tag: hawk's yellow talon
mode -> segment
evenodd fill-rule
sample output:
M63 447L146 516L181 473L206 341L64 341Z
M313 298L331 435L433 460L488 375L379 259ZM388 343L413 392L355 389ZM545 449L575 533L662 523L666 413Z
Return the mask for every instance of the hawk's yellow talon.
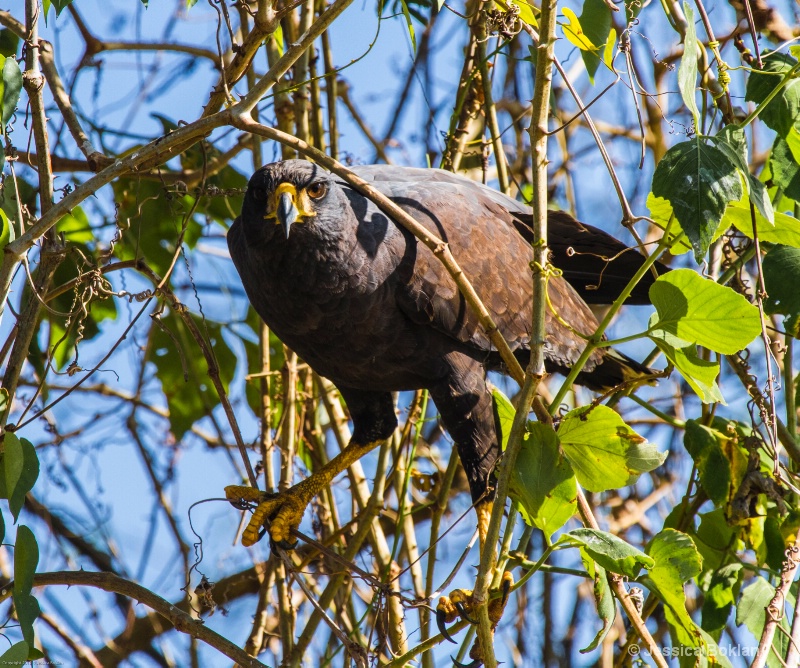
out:
M286 491L278 495L269 494L247 486L227 486L225 490L226 498L233 503L242 502L259 503L242 534L241 541L243 546L250 547L260 540L262 527L269 525L269 532L272 540L278 543L287 542L291 535L292 530L299 526L309 500L295 488Z
M247 486L231 485L225 487L225 491L226 499L232 502L236 501L257 502L261 502L264 496L263 492L255 488Z
M436 613L437 625L441 634L449 641L454 642L446 625L452 623L459 617L473 624L478 623L473 619L476 606L472 590L454 589L449 596L441 596L437 604ZM501 619L514 581L510 571L503 572L500 588L501 596L491 598L488 605L488 614L491 624L491 629L493 634ZM483 653L477 638L469 654L473 662L468 664L470 668L481 665Z

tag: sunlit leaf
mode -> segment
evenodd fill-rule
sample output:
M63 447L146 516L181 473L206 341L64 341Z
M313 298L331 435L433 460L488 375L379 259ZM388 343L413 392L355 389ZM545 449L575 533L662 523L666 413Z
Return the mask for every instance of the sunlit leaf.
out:
M776 186L782 189L785 196L800 202L800 167L787 142L781 137L777 135L770 156L770 166L772 174L772 179Z
M562 28L565 36L569 42L583 51L596 51L598 48L585 33L577 16L569 7L563 7L562 11L567 20L567 24L562 24Z
M717 402L722 404L726 403L716 380L720 370L719 364L715 361L705 360L698 356L695 344L685 342L663 330L656 329L650 332L649 336L704 403L709 404Z
M795 247L800 247L800 221L792 216L775 212L774 225L771 225L756 211L756 220L759 240L767 242ZM750 238L754 237L751 213L749 202L745 198L741 201L731 203L727 209L722 223L727 227L731 225Z
M279 57L283 56L285 51L285 47L282 27L279 23L271 37L275 44Z
M4 211L0 208L0 251L8 243L13 240L12 235L13 229L7 216Z
M72 211L62 218L60 220L57 225L57 230L65 235L65 240L72 242L83 243L89 243L94 241L94 233L90 226L88 218L81 207L75 207Z
M523 517L528 524L537 527L549 537L559 529L575 514L577 507L577 492L575 476L569 463L560 451L558 438L553 430L546 425L538 422L529 423L528 431L524 436L522 446L517 458L510 484L510 496L520 504Z
M800 128L794 125L786 136L782 138L787 144L795 162L800 164Z
M603 62L609 69L613 69L613 62L617 37L615 29L612 27L609 32L603 52Z
M762 217L770 224L774 224L774 210L765 185L750 172L746 137L743 129L735 125L727 125L713 138L717 147L724 152L738 167L745 184L749 197Z
M786 137L794 126L800 129L800 79L794 78L785 85L781 90L765 107L760 113L760 117L768 127L774 130L782 137ZM797 60L788 54L774 52L762 57L764 71L752 71L747 81L745 99L760 104L780 83L788 71L797 64Z
M516 5L520 10L519 15L520 19L531 27L538 28L538 23L536 17L535 10L536 8L534 4L528 0L508 0L509 4Z
M695 647L703 645L702 636L687 610L684 584L698 576L702 569L702 558L691 538L687 534L671 529L664 529L647 544L646 553L654 559L654 564L643 577L642 582L664 603L667 620L671 625L682 627L688 636L681 639L690 646Z
M761 331L760 319L757 308L733 290L701 276L695 271L688 269L678 269L661 276L654 282L649 291L650 298L658 313L658 321L650 326L664 330L687 342L697 344L723 354L732 354L745 348Z
M492 391L494 406L500 432L501 449L505 451L508 441L508 439L516 412L511 402L505 394L493 386Z
M669 252L674 255L680 255L692 250L691 244L688 240L674 214L672 207L669 201L661 197L656 197L652 192L647 196L646 205L655 224L663 230L666 230L668 225L670 230L669 237ZM712 242L723 234L724 230L720 226L712 239Z
M415 32L410 12L406 0L399 0L402 8L402 12L406 22L406 26L412 46L412 50L416 53L417 48Z
M636 481L641 473L651 471L661 465L668 453L660 453L654 445L649 443L626 424L619 414L603 405L592 407L581 407L569 412L562 420L557 432L564 452L571 465L581 486L593 493L623 487Z
M572 544L582 547L588 555L604 568L612 572L631 578L636 578L642 569L648 569L653 567L655 563L654 559L612 534L604 531L587 528L582 528L571 531L560 536L558 544Z

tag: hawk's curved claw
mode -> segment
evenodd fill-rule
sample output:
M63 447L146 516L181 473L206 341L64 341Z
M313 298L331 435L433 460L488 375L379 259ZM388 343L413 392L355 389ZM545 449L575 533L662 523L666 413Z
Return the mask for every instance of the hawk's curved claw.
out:
M514 583L513 578L510 573L511 572L506 571L503 575L501 588L502 594L500 601L502 609L504 609L508 601L511 589Z
M474 660L468 664L461 663L451 655L451 660L453 661L453 665L457 668L477 668L482 665L483 662L479 659Z
M457 644L457 642L450 634L447 628L446 623L447 619L447 615L446 611L441 609L437 609L436 614L436 621L439 631L445 639L454 644Z
M472 591L459 589L455 589L447 596L440 597L436 610L437 625L441 634L449 641L454 642L447 628L447 624L453 622L459 617L474 625L479 624L474 618L476 607ZM507 571L503 573L500 588L500 597L492 596L488 604L488 615L493 635L501 619L514 582L511 573ZM483 664L483 651L479 639L476 639L469 656L473 661L468 664L463 664L453 658L454 667L459 668L477 668Z
M469 616L467 612L463 601L459 601L454 603L455 606L460 616L464 619L471 624L476 625L478 624L478 621Z
M298 540L291 541L285 540L278 541L274 543L277 547L283 550L287 551L291 551L295 549L298 544Z

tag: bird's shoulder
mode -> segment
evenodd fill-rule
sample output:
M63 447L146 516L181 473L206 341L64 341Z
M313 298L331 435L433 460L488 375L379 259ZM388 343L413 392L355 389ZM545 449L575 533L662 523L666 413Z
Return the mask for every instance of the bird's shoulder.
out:
M529 274L524 271L512 271L513 267L527 267L532 257L531 249L514 227L514 209L525 209L522 205L500 193L482 185L440 170L429 170L372 166L359 168L356 173L364 178L430 231L445 242L459 266L468 277L512 344L524 345L528 338ZM430 325L458 340L481 349L488 349L490 344L475 314L467 308L450 273L429 248L407 236L416 247L413 257L413 268L405 274L407 279L399 285L398 304L414 322Z

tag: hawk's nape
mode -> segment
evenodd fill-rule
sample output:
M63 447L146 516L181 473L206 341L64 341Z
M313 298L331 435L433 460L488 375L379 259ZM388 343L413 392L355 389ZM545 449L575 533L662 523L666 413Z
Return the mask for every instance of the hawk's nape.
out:
M455 445L467 475L483 541L492 498L491 479L499 448L491 393L486 380L486 370L504 371L500 357L443 265L428 248L351 187L316 165L299 159L266 165L251 177L242 212L227 234L230 253L252 305L277 336L320 374L334 382L346 402L354 425L351 444L320 470L275 498L242 486L227 488L228 499L260 502L241 540L246 546L257 541L262 525L268 524L272 540L283 544L300 523L306 505L340 472L393 433L397 423L391 392L427 388ZM444 241L478 293L500 331L523 366L528 363L532 314L531 219L528 207L492 189L445 171L380 165L352 169ZM598 324L587 303L611 303L641 266L645 258L601 230L578 222L562 211L548 216L552 260L563 274L549 278L544 352L548 371L566 373L578 359ZM594 351L576 381L594 390L606 390L650 376L648 369L612 349L602 348ZM469 614L470 594L463 591L438 609L440 622ZM645 303L653 277L647 274L630 296L629 303Z

